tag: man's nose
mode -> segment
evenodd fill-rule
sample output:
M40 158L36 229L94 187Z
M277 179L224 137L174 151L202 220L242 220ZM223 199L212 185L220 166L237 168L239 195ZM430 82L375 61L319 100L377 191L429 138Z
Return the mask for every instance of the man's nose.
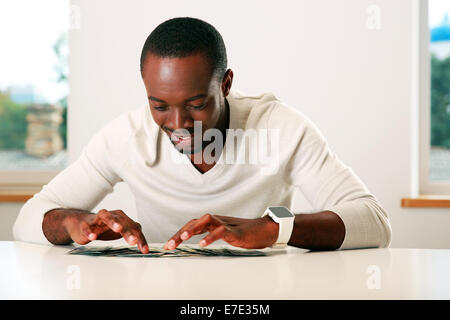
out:
M179 108L173 108L174 110L170 113L169 117L169 121L166 126L174 130L186 128L191 128L193 125L193 121L187 111L181 110L177 109Z

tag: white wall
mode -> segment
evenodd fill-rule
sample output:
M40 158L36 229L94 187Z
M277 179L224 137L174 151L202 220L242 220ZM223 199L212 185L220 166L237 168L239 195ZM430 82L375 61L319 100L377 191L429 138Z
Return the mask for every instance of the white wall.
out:
M72 4L80 7L81 27L70 31L70 70L69 148L71 161L77 158L92 134L121 113L146 103L145 91L139 75L139 61L140 51L147 36L160 23L175 16L190 16L203 19L214 25L222 35L227 46L230 67L234 72L234 87L248 93L273 92L281 99L298 108L317 124L338 156L355 171L390 214L393 231L392 247L450 248L450 209L404 209L400 207L400 199L410 195L411 175L411 52L411 16L412 4L411 0L383 1L370 0L288 1L159 1L137 0L131 1L73 0ZM99 206L119 208L134 212L132 196L126 186L122 185ZM367 6L377 4L381 10L381 28L373 31L367 28Z
M6 202L8 203L0 203L0 241L9 241L13 240L12 227L19 211L23 204L14 202L12 203Z

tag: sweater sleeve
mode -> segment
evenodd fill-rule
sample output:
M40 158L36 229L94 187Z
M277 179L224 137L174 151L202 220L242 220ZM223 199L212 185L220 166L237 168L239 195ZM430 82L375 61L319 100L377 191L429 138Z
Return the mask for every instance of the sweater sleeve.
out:
M295 119L297 129L292 150L290 159L287 166L290 183L300 189L315 211L331 211L337 214L342 220L345 226L345 237L340 249L364 248L373 247L388 247L391 240L391 229L387 213L376 198L368 190L364 184L350 168L343 164L341 160L331 151L325 139L318 128L306 117L293 109L291 119Z
M94 136L89 143L83 150L79 159L62 171L46 185L36 194L24 204L13 226L13 235L15 240L43 244L50 244L43 232L42 227L43 217L48 211L58 208L73 208L82 210L91 211L108 193L112 192L115 184L121 180L115 169L113 162L110 145L108 145L108 131L104 129Z

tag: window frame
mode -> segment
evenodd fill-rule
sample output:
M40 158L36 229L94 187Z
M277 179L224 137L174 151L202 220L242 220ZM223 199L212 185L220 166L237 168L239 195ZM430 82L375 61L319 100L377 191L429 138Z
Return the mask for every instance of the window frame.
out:
M40 191L44 185L51 181L61 170L0 170L0 194L5 195L32 195Z
M413 65L412 72L412 101L413 107L412 122L413 131L414 131L418 124L418 131L413 132L412 139L416 141L413 146L418 144L418 148L413 147L413 170L419 174L417 178L413 172L412 192L413 196L424 195L442 195L446 196L450 195L450 182L431 182L429 176L429 166L431 126L431 76L429 44L430 42L430 34L428 22L428 16L429 0L414 0L412 8L413 17L412 40L412 45L413 49L412 60Z

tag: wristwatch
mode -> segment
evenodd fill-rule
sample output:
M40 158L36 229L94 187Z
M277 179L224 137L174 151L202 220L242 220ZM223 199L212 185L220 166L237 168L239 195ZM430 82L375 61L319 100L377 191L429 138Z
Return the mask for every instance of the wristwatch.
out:
M279 229L278 238L274 244L270 247L277 249L281 249L286 247L292 233L295 215L291 212L284 206L275 206L271 207L268 207L262 216L263 217L267 215L275 222L279 224Z

